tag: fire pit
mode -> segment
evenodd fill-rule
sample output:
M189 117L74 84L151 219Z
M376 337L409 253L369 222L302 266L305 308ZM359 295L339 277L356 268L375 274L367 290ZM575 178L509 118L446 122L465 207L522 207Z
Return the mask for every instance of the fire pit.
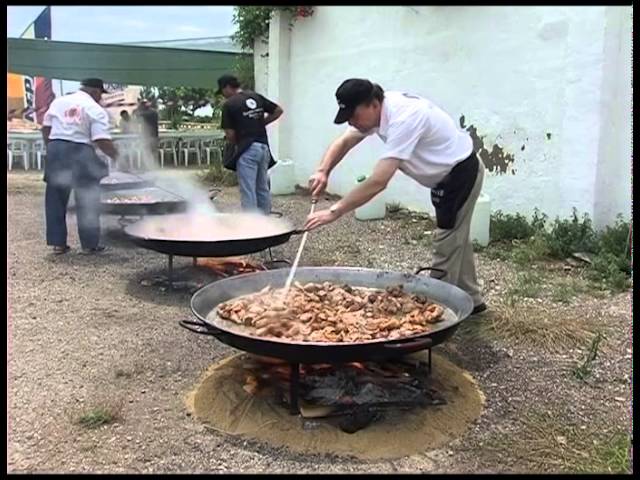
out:
M423 268L412 274L366 269L338 267L306 267L297 270L296 279L302 283L318 283L327 282L347 284L356 287L382 289L400 284L407 293L425 296L444 309L443 320L436 324L428 331L404 337L391 339L382 338L355 342L337 342L293 341L280 338L262 337L233 322L212 314L219 304L233 298L260 291L268 286L276 288L284 285L288 272L284 270L263 271L220 280L204 287L192 297L191 308L199 321L181 321L180 325L195 333L210 335L235 348L258 355L277 358L290 363L289 392L291 413L299 413L300 377L300 365L319 363L341 363L397 359L414 352L428 350L428 370L431 364L431 348L449 339L454 333L462 321L468 317L473 307L470 296L453 285L428 277L417 275Z
M219 432L302 454L342 455L367 460L393 459L421 453L444 447L449 442L463 435L482 412L484 397L476 382L468 373L437 353L433 355L434 366L432 374L424 379L426 389L423 403L412 407L391 406L365 415L337 414L333 408L315 405L305 399L301 399L301 415L292 415L282 406L287 400L283 392L260 379L254 387L248 377L256 372L266 374L273 371L263 364L271 360L241 353L226 358L210 366L185 399L187 409L200 421ZM424 351L402 359L407 365L390 362L371 363L362 361L367 376L370 365L379 367L394 379L394 374L386 370L397 368L410 374L424 372L422 367L416 368L414 362L424 361ZM319 374L326 366L314 365ZM282 368L281 363L276 363L273 367ZM283 370L282 380L287 378Z
M299 377L299 409L303 418L328 418L337 421L337 426L344 432L353 433L384 417L386 412L426 407L430 405L442 405L447 403L438 392L430 387L430 368L424 368L419 360L398 359L393 361L381 362L352 362L341 365L321 364L301 365ZM243 389L252 395L275 394L275 398L291 408L289 395L291 372L291 366L284 361L251 356L245 365L246 377ZM429 354L429 367L432 358Z

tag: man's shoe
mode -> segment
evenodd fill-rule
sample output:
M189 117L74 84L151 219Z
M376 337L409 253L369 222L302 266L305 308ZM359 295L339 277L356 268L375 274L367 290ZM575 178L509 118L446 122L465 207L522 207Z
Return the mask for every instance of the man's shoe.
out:
M487 310L487 306L484 302L474 307L471 313L471 315L475 315L483 312Z
M53 249L53 254L57 255L61 255L67 253L69 250L70 252L70 247L67 245L63 246L54 246Z
M108 249L107 248L107 247L103 245L99 245L95 247L87 249L82 249L81 253L85 255L89 255L101 253Z

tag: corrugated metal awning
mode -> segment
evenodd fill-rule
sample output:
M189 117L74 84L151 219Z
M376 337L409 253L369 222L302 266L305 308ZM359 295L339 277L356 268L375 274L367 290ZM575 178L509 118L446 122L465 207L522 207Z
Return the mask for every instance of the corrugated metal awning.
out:
M65 42L37 39L7 38L8 72L25 75L77 81L90 77L102 78L105 82L133 85L214 88L218 77L223 74L232 72L240 55L251 55L225 52L141 46Z

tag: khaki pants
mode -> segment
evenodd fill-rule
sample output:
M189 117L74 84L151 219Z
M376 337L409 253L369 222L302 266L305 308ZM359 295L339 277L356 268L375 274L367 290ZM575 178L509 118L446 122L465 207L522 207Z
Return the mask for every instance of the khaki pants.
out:
M433 237L433 254L432 267L441 269L447 272L445 276L437 272L432 272L431 276L457 286L470 295L475 307L483 302L477 278L473 253L473 248L470 237L470 224L474 208L482 187L485 169L482 162L479 158L479 166L477 176L473 188L466 201L457 213L454 228L449 230L436 228Z

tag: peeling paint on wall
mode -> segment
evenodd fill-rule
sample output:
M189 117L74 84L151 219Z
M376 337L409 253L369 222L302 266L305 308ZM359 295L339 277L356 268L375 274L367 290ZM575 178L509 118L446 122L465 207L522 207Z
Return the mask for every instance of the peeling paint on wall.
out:
M465 125L465 118L463 114L460 118L460 127L466 129L472 138L474 150L481 159L488 170L493 173L504 174L510 173L515 175L515 170L513 166L515 159L514 155L505 151L500 145L496 144L492 146L491 151L487 150L484 145L484 136L479 136L476 127L471 124L467 128ZM524 144L522 149L524 151Z

